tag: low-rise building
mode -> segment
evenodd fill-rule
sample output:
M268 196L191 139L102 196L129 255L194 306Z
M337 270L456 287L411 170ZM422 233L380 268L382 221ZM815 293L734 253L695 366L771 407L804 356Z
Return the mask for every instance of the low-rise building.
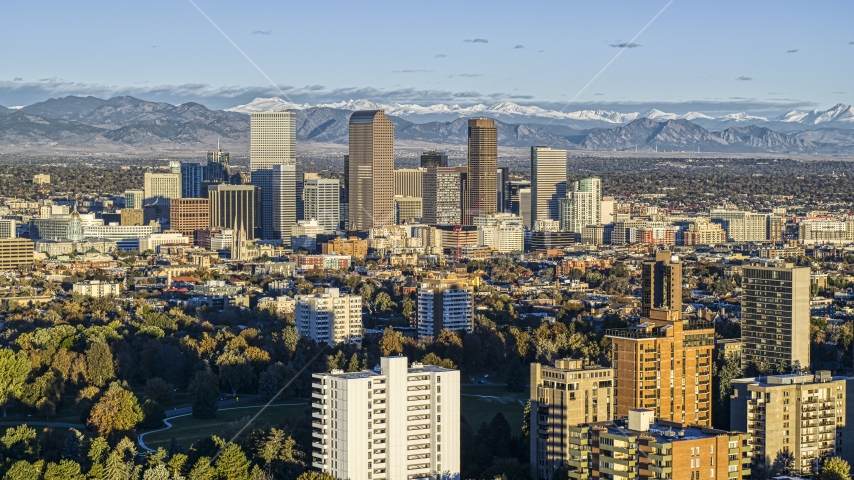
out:
M90 281L74 283L72 289L73 294L88 296L96 298L107 297L114 297L119 295L121 290L121 284L94 280Z

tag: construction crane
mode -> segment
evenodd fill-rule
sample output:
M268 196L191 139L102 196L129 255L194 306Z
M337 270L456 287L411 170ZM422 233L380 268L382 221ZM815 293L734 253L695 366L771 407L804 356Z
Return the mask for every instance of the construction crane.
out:
M461 259L461 255L460 234L462 230L462 224L458 223L454 227L453 231L454 231L456 235L456 264L459 264ZM474 212L477 210L481 202L485 195L481 195L473 207L469 212L468 216L464 219L463 224L469 224Z

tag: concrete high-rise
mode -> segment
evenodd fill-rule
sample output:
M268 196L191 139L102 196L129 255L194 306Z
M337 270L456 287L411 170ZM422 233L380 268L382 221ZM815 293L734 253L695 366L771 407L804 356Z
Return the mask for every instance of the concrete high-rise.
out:
M298 184L302 184L301 170L298 165L291 163L289 164L277 164L272 166L271 186L272 192L272 210L271 208L273 233L269 239L280 240L284 246L290 246L291 228L297 224L298 216L298 207L297 203L303 201L298 196Z
M448 167L448 159L447 155L442 153L435 150L430 150L422 154L420 158L420 166L424 169L432 167Z
M210 206L210 222L212 227L221 227L244 232L247 240L255 239L256 229L256 187L249 185L232 185L218 184L210 186L208 191Z
M682 270L683 266L679 259L669 251L661 251L656 253L654 260L644 262L642 266L642 316L648 317L653 309L672 310L678 312L682 311Z
M130 209L142 209L144 204L145 195L145 191L140 189L129 189L124 192L125 202L125 208Z
M306 178L304 185L303 194L304 214L305 220L309 220L313 219L317 220L319 225L323 227L325 233L330 234L335 232L338 228L341 219L340 212L340 183L338 179Z
M194 238L194 233L198 230L210 228L210 212L209 199L195 198L170 199L170 230L176 231L190 238Z
M566 150L553 150L547 147L535 146L531 148L531 172L532 178L531 185L532 191L531 204L531 223L535 225L538 220L560 220L559 200L566 197L567 190L566 185L567 155Z
M742 266L741 329L743 346L742 355L742 365L764 364L778 371L793 366L796 362L803 368L808 368L810 364L810 267L797 267L791 263L768 261Z
M407 357L381 357L378 369L347 373L340 370L312 375L312 466L335 478L352 480L409 479L436 478L439 471L443 478L457 479L460 475L460 406L459 371L417 363L407 366Z
M349 126L348 188L349 202L349 225L352 230L366 231L379 226L394 224L394 128L392 123L385 115L383 110L375 111L358 111L351 114Z
M474 287L465 279L457 278L455 274L449 274L443 278L429 278L424 280L417 291L417 318L418 332L420 336L436 336L444 329L455 331L462 330L470 334L474 326Z
M430 167L424 174L423 198L422 207L422 223L429 225L455 225L461 223L461 192L462 184L461 173L457 167Z
M417 169L398 169L394 170L394 196L417 197L422 197L423 176L426 170L422 168Z
M715 333L713 322L681 320L679 311L653 309L648 318L641 318L639 325L627 328L607 330L606 335L612 342L612 367L615 371L614 380L615 415L619 418L627 416L630 410L638 408L653 409L655 417L675 422L711 426L711 372Z
M601 207L601 181L598 177L582 178L575 183L565 199L559 200L559 218L562 230L581 233L586 226L599 224L602 218Z
M466 209L470 210L464 215L463 221L467 218L497 213L497 160L498 156L497 143L497 130L493 119L483 118L468 119L467 196Z
M273 224L274 208L273 166L281 164L296 164L296 114L292 111L272 111L270 112L255 112L250 115L251 128L250 139L250 171L252 184L261 188L261 233L263 239L277 239L281 238L275 233Z
M311 295L298 295L295 299L295 322L301 336L309 337L319 343L334 345L341 343L361 343L362 329L362 296L355 295L341 294L338 288L326 288L324 292Z
M162 173L146 172L144 175L144 195L145 199L164 199L181 198L182 194L181 173Z

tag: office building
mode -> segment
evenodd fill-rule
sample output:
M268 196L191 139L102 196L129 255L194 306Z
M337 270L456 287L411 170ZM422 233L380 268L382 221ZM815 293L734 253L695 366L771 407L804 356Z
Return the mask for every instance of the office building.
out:
M494 124L494 120L486 118L468 119L467 196L465 206L467 210L464 220L470 216L487 215L497 213L497 159L498 155L497 146L497 129Z
M560 220L559 201L566 197L567 191L566 185L567 155L566 150L553 150L547 147L535 146L531 148L531 217L532 225L539 220Z
M559 218L561 222L561 230L570 231L580 234L585 226L598 224L602 221L601 202L601 180L595 176L574 182L573 187L565 199L559 200Z
M188 237L179 233L154 233L138 239L139 241L139 246L138 250L141 252L149 251L158 252L161 246L184 245L192 245L192 237Z
M340 370L312 375L312 466L334 478L356 480L429 479L442 472L443 478L460 478L460 408L459 371L417 363L408 366L406 357L381 357L378 368L349 373Z
M854 431L851 427L853 413L847 407L848 400L854 392L854 378L833 376L830 371L818 371L814 374L803 374L799 373L732 380L733 393L730 398L730 428L746 432L752 437L754 448L751 456L754 478L766 478L783 473L797 477L807 477L814 474L825 458L835 456L840 457L850 463L854 463ZM780 472L780 459L788 457L792 472Z
M349 207L349 222L351 230L367 231L374 227L393 224L394 220L394 127L381 109L377 111L357 111L350 116L349 133L348 181Z
M229 152L223 152L218 143L218 147L216 151L207 153L207 163L205 167L205 181L215 181L228 182L230 177ZM206 198L203 191L202 197Z
M568 478L574 480L593 478L650 480L655 479L721 479L744 480L752 478L750 458L753 449L750 436L742 432L726 431L654 418L654 412L647 409L632 409L627 416L617 421L592 423L570 427L570 449L566 463ZM540 466L532 463L532 478L539 480L553 480L554 471L549 469L550 465Z
M844 220L814 219L798 221L798 242L805 245L824 244L849 244L854 243L854 219L848 219ZM776 238L769 232L769 240L780 241L780 233L776 234ZM772 223L769 217L769 224Z
M492 248L496 250L500 253L524 252L525 228L519 221L509 221L501 220L478 227L478 245Z
M715 223L707 218L697 218L678 223L679 229L676 234L676 245L690 246L703 245L716 245L726 243L727 239L726 232L719 223Z
M422 154L420 158L420 167L423 169L434 167L448 167L448 158L446 154L439 152L435 150L430 150Z
M614 380L615 414L618 418L626 416L631 409L642 408L654 410L655 417L675 422L711 426L711 384L712 352L714 348L715 329L712 322L681 320L677 310L654 310L650 311L650 317L641 319L639 324L628 328L607 330L606 335L612 341L612 367L615 371Z
M145 194L144 190L135 189L131 189L124 192L125 204L125 208L130 209L142 209L144 204Z
M644 262L642 266L642 308L641 315L645 317L649 316L652 309L671 310L677 312L682 312L682 270L683 266L678 257L665 250L656 253L654 260Z
M117 283L104 282L96 280L90 280L92 281L78 282L73 284L72 289L73 294L97 298L108 297L116 297L120 294L121 284Z
M530 230L533 225L531 216L532 190L529 188L523 188L518 191L519 205L519 216L521 216L523 225Z
M0 239L5 238L17 238L17 221L12 219L0 219Z
M120 211L120 225L127 226L134 226L143 225L144 221L144 210L140 208L141 209L129 208L125 208Z
M607 197L602 197L600 203L600 219L599 223L605 225L612 223L614 220L614 198L609 196Z
M289 164L276 164L272 166L271 186L272 190L272 211L271 209L273 232L272 236L267 238L281 241L283 245L290 246L291 228L296 225L298 218L297 205L302 199L298 194L298 185L303 183L301 168L294 163Z
M741 211L724 209L712 209L710 213L710 217L712 221L721 225L726 232L729 240L735 242L763 242L768 240L768 215L754 212Z
M274 240L282 238L281 232L274 231L275 194L273 166L283 164L296 165L296 114L292 111L272 111L270 112L254 112L250 114L250 164L251 184L261 188L261 197L260 202L261 238Z
M474 320L474 289L472 285L467 279L459 278L454 274L449 274L440 278L428 278L423 281L417 291L417 320L418 332L420 336L432 336L437 335L444 329L455 331L462 330L468 333L472 333Z
M396 196L394 197L395 213L395 224L408 223L413 223L422 219L422 197Z
M349 219L349 155L344 155L344 166L341 187L340 204L341 226L342 229L348 229L350 224Z
M461 195L462 181L459 169L452 167L429 167L424 174L422 222L428 225L455 225L461 223Z
M2 238L0 241L0 270L7 271L22 267L32 266L34 259L34 245L32 241L20 238Z
M48 218L32 218L30 221L30 238L33 240L48 240L81 239L83 234L83 228L91 226L103 225L103 219L97 219L93 213L87 213L81 214L75 211L69 214L64 214L52 215Z
M181 198L170 200L170 230L178 232L191 238L194 238L194 233L198 230L210 228L210 208L209 199L205 198Z
M256 217L256 188L251 185L231 185L219 184L210 186L208 193L210 205L210 224L214 227L222 227L234 230L243 230L248 240L255 239Z
M577 240L577 234L570 232L536 231L530 232L530 244L529 249L532 251L543 251L556 249L563 250L575 244Z
M531 182L522 180L518 181L508 181L507 185L508 191L508 197L507 199L508 203L505 212L521 216L522 210L520 203L519 192L524 189L531 189Z
M777 371L797 364L806 369L810 364L810 269L781 261L765 261L742 266L741 329L743 346L742 365L763 364Z
M338 179L305 178L303 190L303 204L304 220L315 219L324 229L324 233L331 234L337 230L341 221L340 206L340 183Z
M538 478L551 478L539 475L545 472L554 472L567 463L570 459L570 427L585 423L609 421L613 419L613 372L611 368L587 364L586 360L565 358L556 360L554 366L544 365L534 361L530 366L530 418L531 432L537 433L530 435L530 455L533 474Z
M422 168L417 169L398 169L394 170L394 196L419 197L423 196L422 188L423 182L423 177L426 170Z
M205 169L200 163L182 163L180 164L181 182L181 198L202 198L201 191L201 185L204 180L205 182Z
M82 238L95 238L116 241L128 239L136 239L144 237L154 233L160 233L160 226L157 222L153 222L147 225L89 225L83 226Z
M509 167L498 167L496 180L497 186L497 204L498 212L508 212L510 207L509 206Z
M174 198L181 198L182 194L182 184L180 170L179 166L179 173L162 173L146 172L144 175L144 197L146 200L151 199L156 199L166 200Z
M367 254L368 246L368 241L355 237L351 237L348 239L340 238L336 238L329 242L322 244L322 254L335 254L347 256L359 259L364 259Z
M300 335L311 339L317 342L332 345L343 343L361 343L362 329L362 296L341 294L338 288L326 288L323 293L296 296L295 319Z
M296 225L291 228L291 237L290 241L291 249L295 251L302 250L312 253L316 253L317 247L317 236L324 234L324 226L320 225L316 219L298 221Z

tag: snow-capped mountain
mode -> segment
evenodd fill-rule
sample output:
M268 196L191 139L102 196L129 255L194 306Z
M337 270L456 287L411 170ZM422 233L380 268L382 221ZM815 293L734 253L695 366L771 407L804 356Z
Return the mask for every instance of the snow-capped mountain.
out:
M854 110L851 105L846 105L841 103L829 109L822 111L818 110L806 111L791 110L777 119L777 121L784 122L790 122L815 125L823 123L836 122L854 123Z
M730 126L757 125L774 125L787 131L794 131L801 125L805 128L814 128L820 124L842 128L854 128L854 109L848 105L840 104L828 110L798 111L794 110L776 118L753 115L746 112L736 112L719 115L711 115L696 111L680 114L654 109L644 112L622 112L607 110L581 110L568 112L548 109L533 105L522 105L511 102L501 102L490 105L480 104L465 106L457 104L446 104L420 105L412 103L396 103L386 104L359 99L313 105L293 103L277 97L258 98L247 104L225 109L232 112L247 113L259 111L318 108L328 108L348 111L382 109L389 115L418 123L433 121L452 121L458 118L477 116L487 116L510 122L525 122L551 124L560 124L582 129L623 125L640 118L649 118L657 121L678 120L689 120L706 128L724 129Z

